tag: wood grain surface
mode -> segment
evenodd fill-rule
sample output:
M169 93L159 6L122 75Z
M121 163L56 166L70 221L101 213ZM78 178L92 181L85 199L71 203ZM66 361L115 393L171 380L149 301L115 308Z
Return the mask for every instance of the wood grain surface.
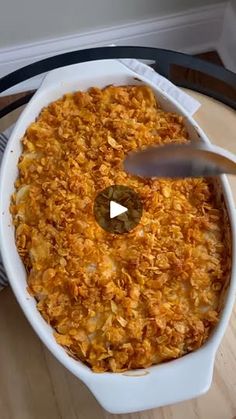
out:
M63 367L57 361L42 344L26 320L9 287L0 293L0 419L160 419L236 419L236 308L233 312L229 326L217 354L214 371L214 378L211 388L207 394L196 399L178 404L144 412L124 415L112 415L104 411L84 385ZM202 102L202 106L195 116L197 120L213 142L226 148L236 153L236 112L202 95L190 92L195 97ZM15 112L13 116L6 116L0 125L0 130L13 122L19 112ZM230 179L236 200L236 177Z

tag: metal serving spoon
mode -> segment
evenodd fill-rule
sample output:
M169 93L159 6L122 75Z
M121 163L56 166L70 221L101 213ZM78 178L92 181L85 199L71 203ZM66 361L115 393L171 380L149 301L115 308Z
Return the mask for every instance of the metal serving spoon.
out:
M225 173L230 174L236 174L236 156L220 147L205 143L196 142L185 144L170 144L162 146L154 146L128 154L124 161L124 170L131 174L146 177L158 177L177 178L192 177L213 176Z

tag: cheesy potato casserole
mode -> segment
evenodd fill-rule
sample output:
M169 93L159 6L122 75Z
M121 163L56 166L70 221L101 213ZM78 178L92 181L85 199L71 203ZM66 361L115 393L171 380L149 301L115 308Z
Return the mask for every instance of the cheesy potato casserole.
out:
M55 330L55 339L74 357L85 363L96 372L110 371L115 372L146 367L182 356L201 347L219 320L220 302L227 279L230 247L224 232L226 221L222 205L216 196L211 180L204 178L174 180L168 179L148 179L132 176L123 171L122 161L128 152L154 144L159 145L189 141L182 116L162 110L151 89L145 86L109 86L103 89L93 87L87 91L68 94L43 109L35 122L29 126L22 140L23 151L19 163L19 176L16 182L16 191L12 198L11 210L16 230L16 244L27 271L28 291L36 298L38 309L44 318ZM138 193L143 205L143 214L139 224L127 234L117 235L105 231L96 223L93 212L93 203L98 193L109 186L115 184L128 186Z

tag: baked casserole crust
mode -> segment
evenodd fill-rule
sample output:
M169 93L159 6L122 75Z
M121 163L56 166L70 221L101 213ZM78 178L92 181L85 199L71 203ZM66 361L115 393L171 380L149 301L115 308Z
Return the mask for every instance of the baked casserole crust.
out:
M230 243L225 234L227 221L222 203L217 197L211 180L203 178L174 180L166 179L145 179L129 175L122 170L122 161L129 151L155 144L160 145L173 142L188 142L188 136L181 116L163 111L159 106L152 90L145 86L109 86L103 89L92 88L87 91L68 94L43 109L36 121L29 126L22 140L23 150L19 163L19 176L16 182L16 191L12 198L11 210L16 230L16 242L18 250L26 268L29 293L36 298L38 309L44 318L54 329L57 342L65 347L70 354L88 365L96 372L112 371L116 372L145 367L182 356L200 347L206 340L219 319L220 303L229 273ZM106 232L96 223L93 213L93 204L98 192L113 184L126 185L139 194L143 205L143 215L137 227L125 235L117 235Z

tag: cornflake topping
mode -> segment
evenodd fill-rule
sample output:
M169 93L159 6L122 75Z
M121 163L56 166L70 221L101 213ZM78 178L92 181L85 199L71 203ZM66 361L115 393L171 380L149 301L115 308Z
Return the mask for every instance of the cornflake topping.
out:
M92 88L88 91L68 94L43 109L36 121L29 126L22 140L23 152L19 162L19 177L16 183L16 191L12 199L11 209L16 229L16 242L27 271L29 292L36 298L38 309L44 318L55 330L55 339L74 357L86 363L96 372L112 371L117 372L137 368L142 368L181 356L200 347L206 340L219 318L219 304L228 274L229 244L224 233L226 227L222 206L217 202L211 181L202 178L181 180L145 179L129 175L122 170L122 163L125 155L132 150L154 144L161 145L174 142L183 143L189 141L181 115L163 111L159 106L151 89L144 86L132 86L116 87L111 86L103 89ZM126 185L138 193L143 203L143 215L138 227L124 235L114 235L102 230L94 220L93 205L97 193L113 184Z

